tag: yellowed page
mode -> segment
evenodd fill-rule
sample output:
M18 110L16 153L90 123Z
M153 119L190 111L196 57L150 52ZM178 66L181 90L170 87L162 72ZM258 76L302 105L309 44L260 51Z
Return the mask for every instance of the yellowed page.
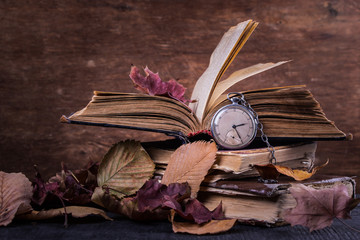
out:
M248 20L237 25L231 28L225 33L220 42L212 54L210 60L209 66L198 80L194 88L191 98L195 102L190 104L190 107L200 122L202 121L206 106L214 89L216 84L232 61L245 43L257 25L257 23L251 20Z
M285 63L290 62L288 61L280 61L282 62L272 63L273 62L267 63L261 63L242 69L235 72L230 75L230 77L225 80L219 82L215 87L214 92L213 92L209 101L206 108L206 112L210 109L211 109L214 104L221 94L223 94L226 90L234 85L239 82L247 78L275 67L279 66Z

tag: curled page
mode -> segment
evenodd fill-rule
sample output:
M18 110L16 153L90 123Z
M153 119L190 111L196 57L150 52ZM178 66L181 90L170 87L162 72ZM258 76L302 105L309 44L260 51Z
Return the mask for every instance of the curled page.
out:
M225 80L219 82L215 88L211 96L206 108L206 112L213 106L215 102L221 94L223 94L226 90L234 85L239 82L247 78L257 74L278 66L288 62L289 61L280 61L282 62L272 63L273 62L267 63L261 63L242 69L237 71L230 75L230 77Z
M208 103L217 83L227 68L236 56L247 40L256 27L258 23L251 20L248 20L237 25L231 28L225 33L220 42L212 54L210 60L209 66L198 80L194 88L191 98L194 102L190 104L190 108L191 108L198 119L201 122L204 116L205 110Z

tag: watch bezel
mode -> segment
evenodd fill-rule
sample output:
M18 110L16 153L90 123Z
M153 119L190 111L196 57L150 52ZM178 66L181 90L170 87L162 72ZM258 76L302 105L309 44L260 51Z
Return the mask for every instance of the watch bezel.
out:
M212 118L211 123L211 130L210 128L213 137L215 141L221 148L233 150L237 150L242 149L248 146L252 143L256 136L257 132L257 128L258 124L255 117L249 109L244 106L240 105L236 103L234 103L222 107L218 110L217 111ZM215 121L218 115L222 112L227 109L231 109L232 108L236 108L240 109L246 113L250 118L253 124L254 128L253 134L252 134L251 138L249 138L248 142L244 144L235 145L231 145L226 143L221 139L220 139L216 133L215 126Z

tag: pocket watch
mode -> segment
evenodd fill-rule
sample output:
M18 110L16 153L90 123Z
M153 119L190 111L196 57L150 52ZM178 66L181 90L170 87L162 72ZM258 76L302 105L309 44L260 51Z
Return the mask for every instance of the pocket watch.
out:
M211 132L213 137L216 142L221 148L230 149L241 149L249 145L254 139L257 133L258 127L258 120L257 116L252 109L246 106L246 101L241 93L241 98L237 97L238 96L230 97L233 93L229 93L228 98L232 103L221 108L216 112L212 119L211 124ZM235 93L238 95L240 93Z
M223 149L241 149L249 145L253 141L257 134L258 129L260 133L259 135L262 141L267 145L267 149L270 153L269 160L270 163L276 164L275 149L269 142L268 138L263 129L263 125L259 120L258 115L247 101L242 93L236 93L232 92L228 93L227 97L232 103L221 108L214 114L211 123L211 133L216 143Z

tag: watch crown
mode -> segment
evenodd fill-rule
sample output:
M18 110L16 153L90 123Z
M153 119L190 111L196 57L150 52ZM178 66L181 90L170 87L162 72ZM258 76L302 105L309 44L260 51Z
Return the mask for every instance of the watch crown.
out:
M237 97L233 97L230 99L233 104L240 104L238 103L242 100L241 99Z

